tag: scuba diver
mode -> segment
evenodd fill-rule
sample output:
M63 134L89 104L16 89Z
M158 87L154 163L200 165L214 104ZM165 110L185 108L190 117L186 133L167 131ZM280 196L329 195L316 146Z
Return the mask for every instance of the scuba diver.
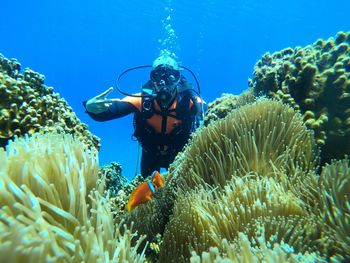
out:
M181 151L193 131L200 126L204 118L204 108L206 105L200 96L200 92L198 82L193 73L188 69L184 67L180 67L174 59L168 56L160 56L154 61L152 66L141 66L126 70L119 77L117 83L117 89L123 94L127 96L122 99L108 99L107 96L113 90L113 86L99 95L83 103L87 112L95 121L106 121L122 117L134 112L134 136L139 142L142 148L141 167L141 175L145 178L151 175L153 171L160 171L161 167L167 169L174 159L177 153ZM127 94L119 89L118 82L122 75L131 70L145 67L152 67L150 78L142 87L141 93L135 94ZM196 92L191 85L180 72L181 69L186 69L193 75L197 83L199 92Z

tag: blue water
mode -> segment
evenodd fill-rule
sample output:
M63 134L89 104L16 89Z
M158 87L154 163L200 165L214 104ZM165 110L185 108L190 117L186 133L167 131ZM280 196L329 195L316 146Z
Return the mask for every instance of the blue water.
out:
M132 129L132 116L103 123L96 122L89 118L82 106L82 102L100 93L114 84L118 73L129 67L151 63L158 55L161 49L168 48L177 55L181 64L192 69L199 79L204 99L209 102L220 96L223 92L238 94L247 87L247 79L252 76L254 65L266 51L274 52L287 47L303 46L314 43L319 37L327 39L342 30L350 31L350 21L349 16L350 0L309 0L280 1L276 0L254 0L239 1L217 0L185 1L137 1L133 0L123 1L116 0L96 1L89 0L23 1L2 0L0 20L0 51L6 58L17 58L23 67L28 67L46 76L45 84L52 87L66 99L81 120L89 125L90 131L101 138L102 147L99 156L101 165L116 161L123 165L123 174L130 179L134 176L137 153L137 144L131 140ZM126 91L135 92L146 79L148 72L133 72L124 79L122 85ZM115 90L109 97L122 97ZM173 35L169 35L170 31L165 29L167 24L173 31Z

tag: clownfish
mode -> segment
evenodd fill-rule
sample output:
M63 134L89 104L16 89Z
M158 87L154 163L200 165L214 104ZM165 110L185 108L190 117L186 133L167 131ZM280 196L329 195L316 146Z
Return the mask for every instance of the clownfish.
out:
M128 212L129 212L137 206L141 204L145 203L151 200L153 196L153 195L158 188L163 187L164 181L163 177L162 177L158 171L154 171L152 175L150 180L142 183L135 188L132 193L126 206Z

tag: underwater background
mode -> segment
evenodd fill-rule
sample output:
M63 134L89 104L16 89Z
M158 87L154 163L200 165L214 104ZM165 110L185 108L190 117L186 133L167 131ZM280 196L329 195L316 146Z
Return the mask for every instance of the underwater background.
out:
M203 98L208 102L212 101L223 93L239 94L248 87L248 78L252 76L255 64L266 51L272 53L288 47L305 46L314 42L319 38L328 39L340 31L350 30L349 10L350 2L345 0L325 1L304 1L300 0L288 1L269 0L265 1L254 0L234 1L223 0L183 1L170 0L162 1L115 1L87 1L15 1L3 0L1 4L0 29L0 51L6 58L17 58L23 68L28 67L44 75L46 85L51 86L66 100L81 121L87 124L91 132L101 138L101 148L99 154L100 166L117 160L123 167L123 175L130 179L134 178L137 152L137 143L131 140L133 129L131 116L103 123L94 122L84 111L82 102L113 86L119 73L128 68L135 66L149 64L165 49L174 52L180 63L194 71L200 83ZM124 77L121 86L126 92L137 92L142 83L147 80L148 72L140 71L132 72ZM115 91L108 97L123 97Z
M0 27L1 31L0 52L0 262L88 262L189 262L193 263L294 262L350 262L350 33L347 13L350 8L345 1L284 2L210 2L190 3L170 1L160 2L50 2L26 2L1 2ZM93 122L85 113L82 102L114 85L119 73L130 67L150 64L160 53L169 53L195 72L200 82L202 94L208 105L203 127L195 131L186 145L177 155L167 172L145 179L135 173L137 146L132 140L132 116L104 123ZM147 69L128 72L120 82L120 87L129 93L137 92L149 76ZM121 97L115 90L111 97Z

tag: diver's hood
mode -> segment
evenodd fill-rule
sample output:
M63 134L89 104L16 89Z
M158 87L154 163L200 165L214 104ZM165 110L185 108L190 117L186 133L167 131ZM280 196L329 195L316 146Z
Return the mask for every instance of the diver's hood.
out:
M170 86L170 87L175 86L179 83L181 78L181 74L179 70L175 69L168 65L160 64L162 65L159 65L151 71L150 76L150 78L154 85L159 88L159 87Z
M176 60L169 56L166 56L162 55L155 59L152 65L153 69L155 69L160 66L165 66L169 68L171 68L175 70L180 70L178 63L177 64Z

